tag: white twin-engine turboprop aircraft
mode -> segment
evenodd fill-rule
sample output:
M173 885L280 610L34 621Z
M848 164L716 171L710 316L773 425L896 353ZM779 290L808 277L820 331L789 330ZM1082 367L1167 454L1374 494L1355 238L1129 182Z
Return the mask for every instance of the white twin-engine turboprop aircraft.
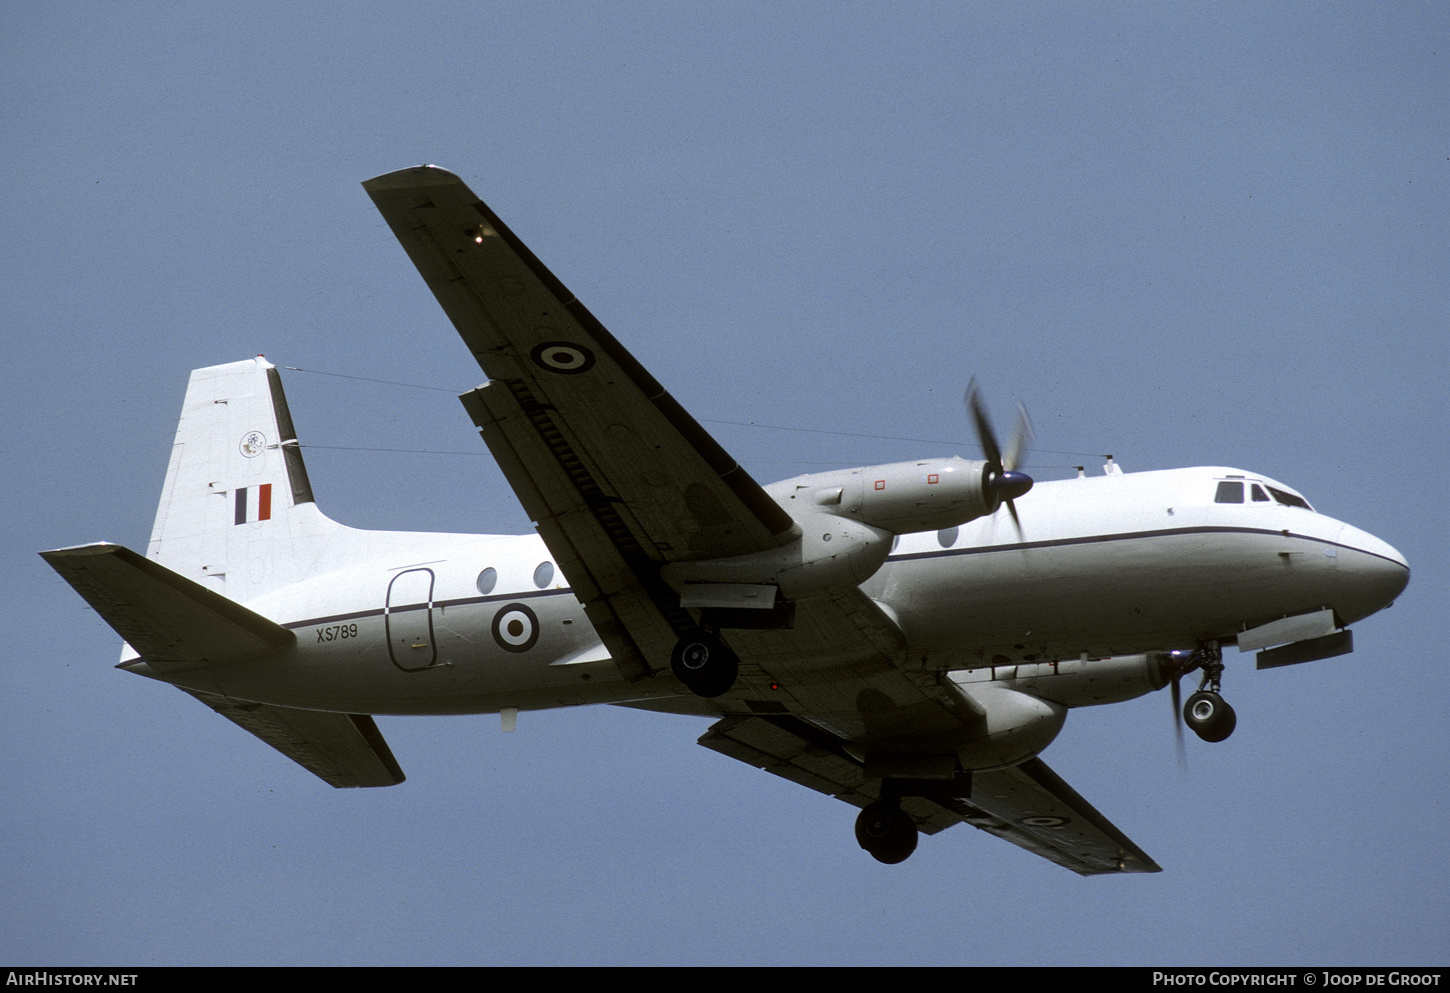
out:
M460 398L540 533L518 537L358 531L331 521L316 506L276 368L259 358L193 372L147 554L104 542L41 554L126 640L120 668L176 685L337 787L394 785L405 778L370 715L500 713L509 729L518 711L603 702L714 719L700 744L861 808L855 837L879 861L901 862L926 834L966 821L1081 874L1158 871L1147 855L1036 757L1057 735L1070 708L1128 700L1202 671L1183 716L1201 738L1217 742L1233 731L1234 713L1219 695L1223 645L1256 651L1260 669L1351 652L1349 625L1389 605L1408 583L1407 560L1382 540L1318 513L1292 487L1231 467L1124 473L1109 460L1104 475L1037 484L1014 469L1022 435L1002 452L974 392L970 404L987 460L929 459L797 477L764 488L753 481L455 175L427 165L378 177L364 185L490 380Z

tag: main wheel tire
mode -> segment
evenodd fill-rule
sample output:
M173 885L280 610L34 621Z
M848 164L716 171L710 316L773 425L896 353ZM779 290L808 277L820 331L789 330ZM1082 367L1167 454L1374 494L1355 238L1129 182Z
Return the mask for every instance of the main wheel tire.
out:
M1236 727L1236 715L1233 709L1219 694L1208 691L1198 691L1190 696L1184 707L1183 714L1185 722L1202 740L1209 742L1220 742L1230 736Z
M918 831L914 822L900 807L887 801L876 801L864 808L856 820L855 831L858 844L878 861L887 864L897 864L905 860L915 851L918 841Z
M696 695L706 698L718 697L728 691L734 684L738 676L739 664L737 658L729 648L717 639L703 632L696 632L679 640L672 652L671 665L673 674Z

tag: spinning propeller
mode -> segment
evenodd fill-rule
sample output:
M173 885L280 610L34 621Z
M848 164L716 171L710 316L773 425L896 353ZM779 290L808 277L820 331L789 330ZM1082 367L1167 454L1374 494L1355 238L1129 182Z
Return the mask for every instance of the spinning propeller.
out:
M1177 657L1180 653L1169 653L1171 661L1175 663L1171 683L1171 706L1173 714L1177 763L1180 767L1186 769L1187 761L1183 732L1181 689L1181 679L1199 666L1190 654L1187 660L1179 663Z
M1033 433L1024 407L1019 402L1017 425L1005 454L999 445L974 376L964 398L968 412L974 423L980 445L986 455L988 474L988 488L996 497L999 505L1005 503L1021 538L1023 530L1013 501L1026 494L1034 485L1030 476L1014 470L1024 456Z

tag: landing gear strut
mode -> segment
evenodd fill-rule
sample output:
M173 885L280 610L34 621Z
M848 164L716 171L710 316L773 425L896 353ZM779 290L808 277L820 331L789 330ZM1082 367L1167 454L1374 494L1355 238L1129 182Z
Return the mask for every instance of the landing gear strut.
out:
M1223 670L1222 653L1215 642L1196 651L1185 673L1201 667L1204 674L1198 690L1189 697L1183 709L1183 721L1203 740L1209 742L1223 741L1232 734L1236 726L1236 715L1233 709L1220 695L1220 681Z
M696 695L706 698L718 697L728 691L738 678L739 660L728 647L716 637L702 630L697 630L681 638L672 651L671 666L673 674Z
M856 820L855 832L859 845L881 863L896 864L905 860L915 851L918 841L918 831L914 821L901 809L899 799L882 799L872 803L863 809Z

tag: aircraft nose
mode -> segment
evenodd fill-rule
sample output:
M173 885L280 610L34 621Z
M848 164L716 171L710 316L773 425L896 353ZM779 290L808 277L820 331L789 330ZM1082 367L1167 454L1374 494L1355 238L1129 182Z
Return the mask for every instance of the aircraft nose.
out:
M1338 539L1338 576L1344 601L1340 611L1343 621L1348 624L1388 607L1407 586L1410 574L1407 560L1399 551L1377 537L1346 524L1341 529Z

